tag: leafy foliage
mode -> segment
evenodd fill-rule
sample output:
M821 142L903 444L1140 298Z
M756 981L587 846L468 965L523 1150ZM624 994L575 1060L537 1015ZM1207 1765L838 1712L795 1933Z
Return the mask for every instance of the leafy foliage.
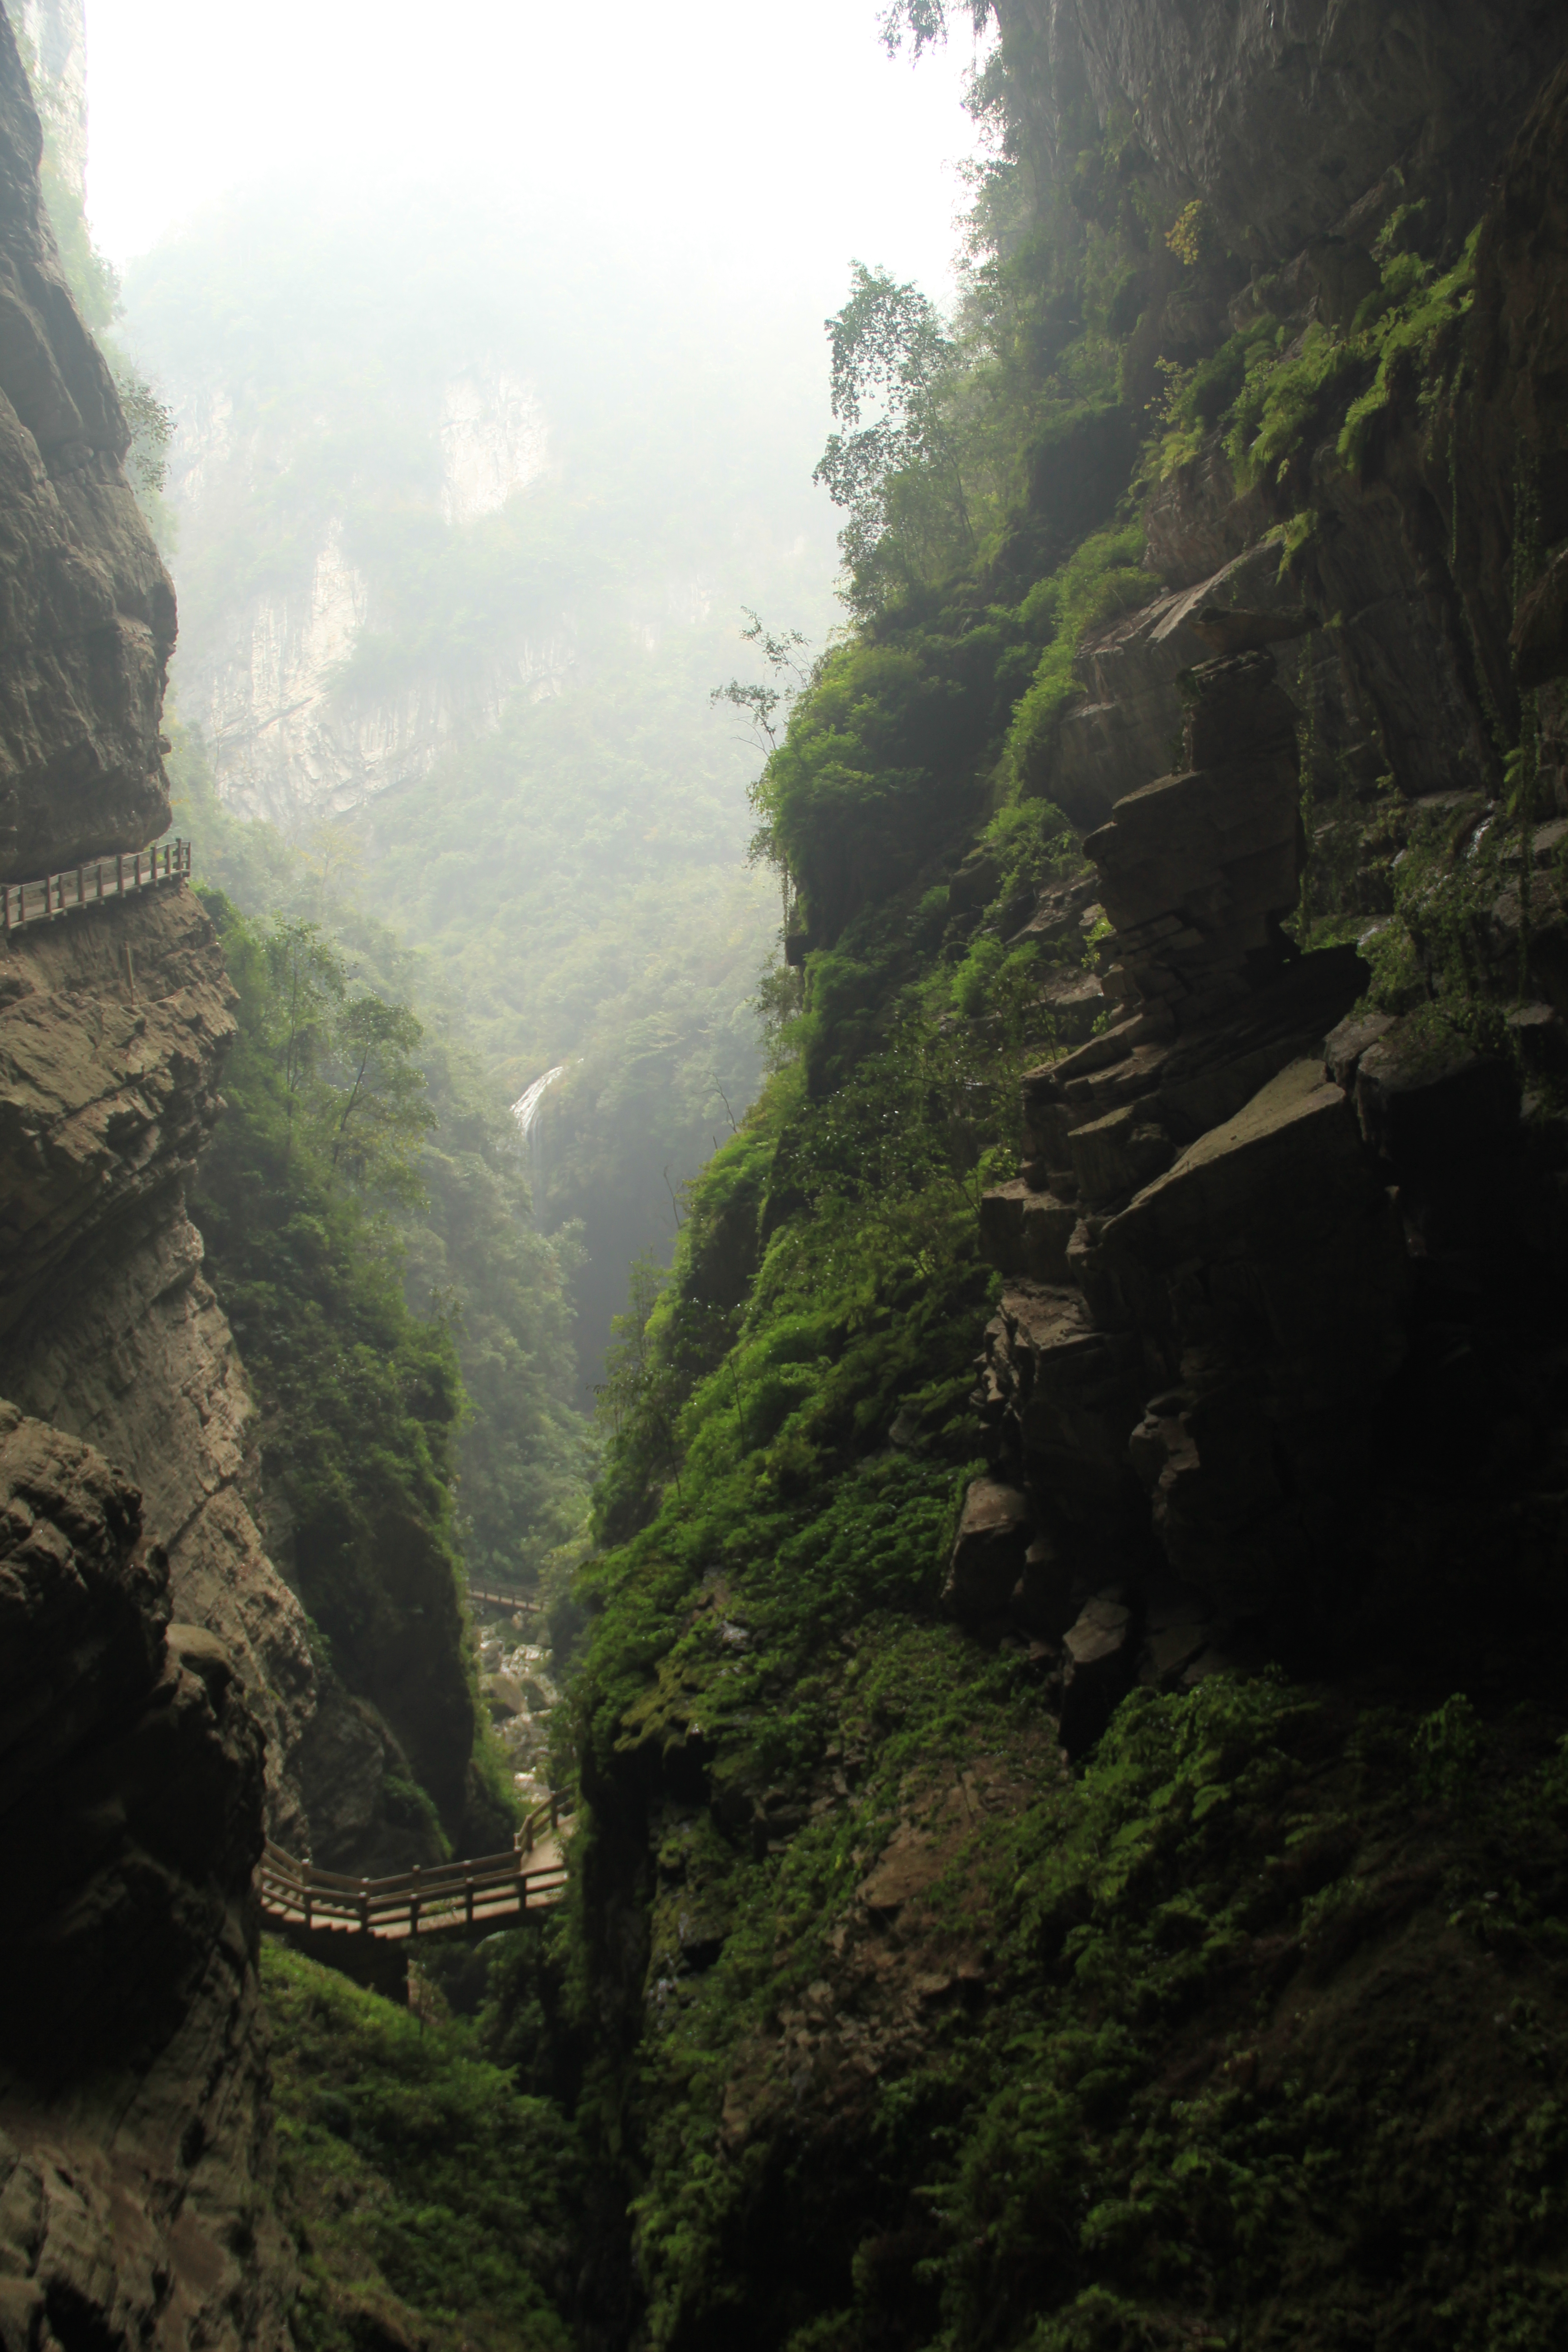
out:
M286 1560L345 1681L382 1706L449 1827L457 1827L476 1728L459 1601L460 1577L452 1501L455 1437L464 1403L456 1348L446 1319L412 1315L403 1297L403 1247L386 1204L409 1200L416 1181L409 1163L429 1123L422 1080L407 1061L419 1032L411 1013L353 992L341 955L310 925L250 926L219 893L207 894L239 998L239 1034L225 1076L228 1108L193 1197L213 1276L262 1401L268 1486Z
M262 1975L271 2041L279 2142L279 2211L300 2252L304 2287L291 2321L303 2352L350 2352L371 2337L413 2337L447 2352L464 2346L562 2352L575 2340L561 2312L572 2301L584 2189L583 2158L572 2129L551 2103L519 2092L510 2074L483 2055L476 2028L457 2018L415 2016L269 1939L263 1947Z
M303 850L288 846L268 825L235 820L218 803L197 740L173 720L176 822L195 835L197 872L256 920L241 922L284 967L277 986L309 999L289 1016L300 1032L280 1064L286 1130L299 1121L308 1153L358 1200L371 1192L379 1206L378 1241L413 1316L440 1318L456 1349L466 1402L456 1434L457 1534L473 1581L530 1584L578 1530L585 1509L583 1423L572 1405L574 1358L569 1284L577 1256L573 1229L548 1239L533 1224L527 1170L514 1123L442 994L437 975L354 904L340 837L328 827ZM349 1101L348 1024L387 1032L375 1041L358 1101ZM417 996L421 1014L396 1000Z
M893 576L908 585L919 574L909 564L917 533L924 572L933 550L963 549L973 543L962 473L943 398L956 353L933 305L919 289L854 263L849 300L828 323L832 414L853 431L831 435L814 476L850 517L839 539L855 603L863 609L886 593L888 546L903 558Z
M989 1648L941 1621L938 1588L974 1439L968 1385L993 1281L975 1252L974 1188L1007 1168L1012 1092L1040 972L1008 943L1040 883L1071 870L1072 844L1046 796L1084 631L1157 592L1123 494L1214 439L1303 533L1309 452L1369 466L1384 426L1442 385L1467 292L1391 244L1371 307L1297 336L1268 310L1233 339L1218 324L1241 278L1212 217L1163 197L1134 123L1062 124L1058 155L1027 120L1044 67L1022 18L975 93L1003 135L976 201L974 268L960 319L940 331L892 281L861 270L839 320L842 405L833 478L864 535L848 548L853 627L817 663L755 788L772 856L799 882L804 993L759 1102L695 1185L669 1280L637 1296L627 1401L606 1445L574 1735L588 1811L577 1937L585 2011L637 2020L604 2083L598 2127L627 2180L650 2345L691 2352L736 2339L808 2352L909 2346L1110 2352L1224 2342L1327 2351L1412 2339L1474 2352L1552 2341L1565 2315L1555 2245L1568 2190L1568 2144L1550 2086L1568 2022L1561 1724L1488 1718L1460 1693L1399 1713L1263 1675L1131 1696L1082 1772L1065 1771L1021 1642ZM1381 1001L1428 989L1501 881L1471 824L1403 861ZM918 1890L876 1884L883 1858L933 1849L962 1802L970 1832ZM600 1936L594 1924L635 1891L644 1941ZM891 10L889 37L940 38L942 10ZM929 527L950 460L970 527ZM927 395L944 444L900 437Z
M543 236L454 189L352 211L305 193L219 206L126 273L137 349L184 422L184 461L204 450L199 480L176 468L182 639L175 677L192 718L196 680L226 661L252 600L306 594L324 547L363 584L364 618L331 684L329 719L348 730L408 695L452 720L436 765L336 826L384 922L425 960L417 1002L445 1008L504 1101L561 1066L534 1130L531 1174L541 1229L582 1228L584 1249L566 1240L583 1368L565 1393L584 1403L631 1257L674 1242L668 1189L694 1172L753 1092L762 1071L751 1001L777 923L767 880L745 872L747 754L705 698L733 656L731 617L743 599L822 634L830 516L808 479L826 408L804 319L777 288L701 284L682 257L678 287L574 221L570 234ZM534 415L537 472L493 511L456 511L447 490L452 400L465 413L494 394L505 414ZM205 437L208 388L220 383L231 413L220 448Z

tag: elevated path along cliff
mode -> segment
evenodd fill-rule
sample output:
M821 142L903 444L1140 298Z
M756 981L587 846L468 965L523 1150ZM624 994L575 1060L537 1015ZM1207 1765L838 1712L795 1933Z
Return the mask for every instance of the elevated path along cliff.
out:
M553 1799L531 1811L513 1847L497 1854L470 1858L374 1879L348 1877L300 1863L268 1840L256 1877L266 1921L283 1931L328 1929L391 1940L495 1925L560 1902L566 1884L564 1844L572 1825L561 1818L558 1801Z

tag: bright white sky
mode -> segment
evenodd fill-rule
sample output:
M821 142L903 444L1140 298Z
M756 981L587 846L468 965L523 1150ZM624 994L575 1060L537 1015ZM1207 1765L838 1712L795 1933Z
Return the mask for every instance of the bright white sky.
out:
M87 0L89 109L89 210L100 248L121 265L225 190L278 178L342 185L360 200L388 181L488 180L523 211L597 216L636 243L686 249L721 266L741 251L765 283L790 279L829 309L842 301L851 257L915 278L942 299L963 193L952 164L973 149L973 128L961 108L963 76L974 53L963 5L946 51L889 61L876 36L877 0L692 0L664 9L639 0L474 0L445 9L386 0Z

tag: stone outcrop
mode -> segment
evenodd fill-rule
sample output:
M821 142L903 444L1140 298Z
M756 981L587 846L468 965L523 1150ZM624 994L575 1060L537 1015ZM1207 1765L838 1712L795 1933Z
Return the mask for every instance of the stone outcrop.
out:
M187 889L173 887L13 933L0 957L0 1346L38 1331L66 1269L79 1283L120 1245L127 1230L169 1215L218 1116L220 1061L234 1035L230 990L212 925Z
M342 1713L337 1696L324 1700L300 1606L268 1559L252 1511L259 1490L255 1406L223 1310L201 1274L201 1241L184 1209L184 1188L221 1108L216 1081L233 1031L229 988L213 926L187 889L171 887L12 934L0 970L0 1392L100 1448L139 1486L148 1535L168 1552L177 1615L222 1637L267 1733L269 1826L279 1842L307 1853L311 1844L304 1742L323 1703ZM379 1781L381 1748L351 1709L333 1745L365 1748L365 1771ZM322 1782L319 1795L337 1821L343 1792Z
M1286 611L1298 602L1294 589L1281 577L1279 548L1271 537L1245 549L1204 551L1215 556L1214 563L1167 561L1150 532L1149 567L1172 583L1171 592L1087 635L1074 664L1083 698L1065 713L1039 786L1086 833L1106 821L1115 802L1161 772L1183 730L1184 715L1179 679L1215 651L1203 634L1203 616L1211 610ZM1248 516L1254 530L1268 533L1270 520L1259 507Z
M371 1821L386 1769L386 1736L313 1664L303 1611L268 1558L254 1516L259 1487L255 1407L224 1314L201 1274L201 1241L185 1213L184 1190L221 1108L217 1080L234 1030L229 986L213 927L187 889L174 886L11 932L0 950L0 1394L101 1448L140 1490L146 1535L166 1551L176 1615L220 1637L267 1735L268 1822L274 1835L304 1853L312 1846L310 1790L339 1860ZM0 26L0 466L9 468L0 569L10 586L1 612L0 871L33 875L95 853L142 847L169 820L159 758L160 705L174 625L174 595L121 467L128 439L111 380L67 291L38 192L39 129L9 29Z
M372 1828L387 1770L403 1763L384 1727L316 1666L301 1606L271 1561L258 1526L260 1484L256 1409L223 1311L201 1273L201 1240L185 1212L185 1190L222 1108L217 1082L234 1031L230 989L214 928L189 890L176 884L9 930L0 949L0 1395L100 1448L139 1489L145 1535L167 1554L175 1615L220 1638L266 1734L268 1825L279 1841L308 1855L318 1814L333 1861L344 1861ZM0 791L11 794L16 825L0 807L0 871L34 875L100 851L142 848L168 823L157 728L174 621L174 595L121 465L128 439L111 380L66 289L38 190L39 128L9 29L0 25L0 466L12 468L0 544Z
M174 594L121 468L129 436L110 373L77 312L62 273L37 184L42 136L8 23L0 24L0 576L5 583L0 682L0 875L31 876L99 854L142 847L166 826L170 808L160 760L159 729L164 675L176 625Z
M0 1972L7 1993L0 2022L0 2321L8 2347L82 2341L282 2346L295 2281L270 2210L265 2061L257 2016L251 1873L260 1847L261 1738L224 1646L201 1628L170 1624L167 1562L145 1539L136 1491L91 1449L0 1404Z
M1072 152L1072 107L1088 94L1100 121L1134 121L1169 196L1208 202L1223 221L1227 241L1259 265L1278 265L1320 241L1331 257L1334 240L1370 243L1398 202L1424 201L1453 247L1461 243L1480 210L1500 153L1562 52L1558 16L1532 0L1420 0L1393 8L1337 5L1335 0L1202 0L1176 10L1161 0L997 0L1003 27L1050 64L1042 79L1060 117L1059 142Z
M1105 985L1124 1018L1024 1076L1025 1170L984 1198L981 1231L1008 1286L987 1335L977 1401L991 1436L995 1472L972 1491L949 1570L947 1603L960 1616L1013 1620L1057 1652L1064 1739L1076 1749L1093 1739L1135 1670L1151 1580L1174 1569L1193 1654L1205 1647L1193 1630L1267 1611L1292 1578L1305 1578L1333 1481L1357 1475L1367 1413L1405 1357L1405 1254L1402 1234L1347 1088L1386 1043L1375 1027L1324 1070L1324 1040L1341 1029L1367 974L1353 949L1301 956L1280 928L1296 903L1302 861L1295 709L1278 682L1274 655L1255 644L1183 675L1184 767L1122 797L1086 845L1115 935ZM1289 635L1305 620L1230 608L1208 625L1223 639ZM1149 1649L1155 1681L1171 1668Z
M1358 464L1342 457L1332 425L1279 494L1238 493L1217 440L1156 488L1149 509L1150 562L1173 587L1080 648L1086 700L1062 728L1057 761L1079 809L1109 808L1086 845L1114 937L1102 983L1122 1018L1024 1076L1024 1169L984 1199L981 1230L1006 1287L986 1339L977 1398L994 1466L974 1496L1025 1496L1006 1522L1015 1588L954 1569L947 1597L958 1613L1021 1630L1049 1651L1068 1745L1094 1736L1077 1651L1110 1684L1134 1669L1163 1686L1234 1652L1247 1620L1305 1625L1374 1528L1380 1495L1451 1474L1432 1448L1474 1461L1552 1446L1551 1304L1568 1256L1563 1214L1568 1139L1552 1109L1568 1070L1568 926L1560 865L1568 812L1563 544L1568 541L1568 438L1561 401L1568 68L1544 91L1511 156L1477 248L1475 305L1431 361L1437 392L1395 395ZM1315 49L1354 88L1373 16L1282 9L1295 47L1275 89L1248 84L1260 29L1247 7L1230 13L1239 77L1199 102L1192 131L1285 109ZM1426 879L1399 900L1415 973L1388 1011L1352 1010L1371 974L1352 944L1300 955L1323 918L1373 939L1407 854ZM1263 289L1287 325L1347 317L1373 205L1334 252L1310 243ZM1410 181L1462 229L1469 134L1435 122L1417 137ZM1498 12L1500 44L1478 84L1479 121L1494 103L1542 28L1526 10ZM1099 11L1089 79L1132 57L1146 9ZM1166 109L1219 26L1196 11L1155 79ZM1269 533L1276 510L1310 497L1317 526L1281 582ZM1505 737L1531 757L1537 824L1516 827L1497 747ZM1426 71L1451 80L1452 10L1423 13ZM1462 1030L1437 1000L1459 958L1480 1012ZM1185 704L1179 772L1161 776L1178 696ZM1289 604L1333 616L1299 639Z
M1278 686L1273 657L1261 649L1203 666L1186 674L1185 771L1149 783L1115 803L1110 823L1089 837L1084 846L1100 870L1100 900L1115 931L1113 961L1105 979L1106 992L1134 1005L1163 1008L1177 1028L1188 1028L1247 992L1248 980L1285 959L1280 923L1295 908L1300 884L1299 772L1295 709Z

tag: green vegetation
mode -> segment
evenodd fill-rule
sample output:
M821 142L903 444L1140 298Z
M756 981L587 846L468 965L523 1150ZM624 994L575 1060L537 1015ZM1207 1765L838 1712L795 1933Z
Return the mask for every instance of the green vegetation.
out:
M940 1578L977 1444L972 1367L996 1283L977 1251L977 1191L1014 1167L1016 1076L1053 1041L1039 993L1050 967L1012 940L1043 883L1075 872L1076 844L1047 795L1083 633L1157 592L1134 502L1203 449L1226 452L1294 562L1311 541L1310 464L1366 473L1402 419L1439 433L1470 286L1468 254L1446 271L1401 215L1363 288L1304 323L1295 287L1256 283L1257 317L1233 336L1226 310L1247 277L1204 206L1165 202L1134 124L1088 127L1051 175L1027 146L1028 27L1018 27L981 77L975 101L1008 135L976 205L973 274L959 319L941 322L912 289L860 268L833 331L837 434L821 472L842 508L851 632L828 647L789 707L769 705L759 841L793 902L800 994L777 987L771 1078L695 1184L668 1280L643 1265L610 1357L595 1558L578 1580L592 1627L572 1695L584 1801L574 1937L584 2016L638 2018L592 2080L591 2127L627 2186L650 2346L696 2352L746 2339L794 2352L1018 2346L1033 2352L1131 2352L1201 2343L1329 2352L1414 2340L1473 2352L1549 2344L1568 2318L1560 2258L1568 2150L1552 2081L1568 2028L1568 1824L1561 1721L1521 1709L1500 1721L1444 1685L1400 1710L1268 1675L1127 1699L1086 1768L1064 1767L1023 1640L977 1641L941 1619ZM1496 988L1475 966L1482 916L1520 869L1517 830L1488 851L1458 807L1393 870L1413 826L1391 782L1355 818L1394 900L1374 991L1391 1007ZM1310 947L1367 929L1327 842L1299 929ZM941 8L893 8L889 36L938 37ZM599 1924L637 1887L646 1940ZM1309 816L1328 807L1308 744ZM1529 805L1529 744L1508 771Z
M270 1509L289 1540L283 1557L344 1681L383 1707L450 1829L458 1828L477 1725L465 1663L459 1565L452 1508L455 1434L463 1402L456 1348L443 1318L415 1317L405 1301L403 1249L387 1209L419 1200L416 1157L433 1117L410 1055L421 1033L408 1010L352 988L342 957L308 924L250 927L218 893L207 898L238 994L239 1034L226 1074L228 1107L193 1199L214 1280L262 1400Z
M413 2015L270 1940L263 1945L262 1982L272 2032L279 2147L278 2210L296 2246L304 2284L291 2321L301 2352L355 2352L366 2343L426 2343L436 2352L563 2352L576 2339L563 2316L575 2294L584 2186L583 2158L571 2127L548 2100L519 2093L511 2073L486 2056L479 2032L426 1992L435 2015Z
M138 352L182 420L174 477L182 632L175 679L186 721L211 724L200 689L226 659L253 598L302 597L325 544L363 585L364 616L331 683L330 718L379 727L387 698L452 713L437 762L335 825L328 850L399 940L423 956L420 1005L441 1004L505 1101L563 1065L538 1118L531 1170L542 1230L582 1229L573 1273L584 1402L632 1256L673 1245L672 1195L738 1119L762 1076L753 999L777 919L767 877L746 870L748 750L708 694L733 668L742 600L752 597L819 639L828 625L826 514L808 479L823 404L812 330L769 289L711 286L593 247L581 226L552 237L454 191L349 217L339 205L231 203L133 268L126 292ZM538 434L535 478L490 512L452 512L442 475L454 396L466 415L493 399ZM247 915L271 902L231 890Z
M197 835L196 867L237 986L239 1036L224 1077L227 1111L193 1202L207 1244L208 1265L261 1402L270 1543L292 1576L343 1680L388 1715L450 1831L492 1845L510 1799L476 1712L459 1593L466 1577L558 1591L584 1513L584 1425L573 1407L572 1237L536 1232L517 1129L433 991L434 976L342 893L353 878L327 860L289 848L268 826L235 821L217 803L197 745L175 724L176 823ZM477 1784L463 1772L477 1738Z
M378 1246L399 1266L403 1297L412 1315L444 1321L457 1352L466 1404L457 1433L458 1531L472 1580L529 1585L579 1529L585 1511L584 1425L574 1408L574 1353L569 1286L579 1246L571 1225L547 1238L533 1224L527 1168L515 1125L440 986L440 975L362 908L338 838L326 827L304 852L289 847L269 825L234 819L217 801L198 744L174 720L175 824L195 833L196 878L253 913L254 925L272 941L308 931L340 985L377 998L408 1037L404 1076L407 1118L392 1185L374 1175L369 1184L380 1211ZM329 1057L321 1119L335 1121L343 1107L330 1081L342 1068Z
M306 2344L358 2340L395 2296L428 2332L484 2333L468 2279L489 2279L488 2325L547 2330L586 2167L617 2185L652 2350L1154 2352L1198 2344L1296 2352L1526 2352L1563 2332L1568 2140L1554 2082L1568 2042L1568 1755L1556 1717L1482 1710L1445 1679L1401 1707L1268 1675L1127 1698L1087 1766L1068 1769L1026 1643L943 1621L941 1578L977 1453L974 1356L1000 1284L978 1247L981 1190L1016 1166L1018 1068L1058 1042L1046 987L1079 968L1083 931L1019 941L1042 887L1080 877L1079 845L1049 794L1084 633L1156 593L1137 500L1204 452L1256 492L1289 565L1313 545L1315 464L1364 474L1402 416L1439 424L1470 285L1396 215L1369 288L1253 283L1251 321L1229 331L1247 276L1207 207L1164 194L1136 123L1066 118L1050 171L1029 143L1036 35L1021 21L981 74L973 100L1002 134L973 215L973 266L957 318L860 266L831 331L835 425L818 475L841 509L850 629L784 690L801 637L751 631L773 681L720 693L766 737L753 852L782 880L791 965L765 981L768 1078L745 1035L766 879L739 884L736 774L687 733L687 708L725 665L695 633L647 670L626 653L662 521L632 506L659 435L605 463L604 512L573 478L456 539L432 522L430 324L455 299L422 263L340 376L341 332L310 301L271 354L277 287L235 291L232 249L147 282L150 319L205 285L212 315L279 394L345 384L369 422L352 501L342 417L208 515L192 573L249 590L298 578L331 520L380 600L341 692L483 668L506 611L544 629L578 595L594 690L522 700L353 827L387 911L420 943L427 1001L455 1005L507 1090L567 1060L544 1131L541 1191L634 1275L604 1368L599 1478L568 1727L583 1799L570 1895L546 1959L522 1941L478 1958L479 2024L416 2027L273 1955L288 2196L311 2268ZM296 1412L300 1574L336 1654L377 1635L386 1496L417 1528L432 1591L453 1591L455 1371L468 1320L443 1305L443 1267L475 1297L503 1217L462 1257L457 1102L387 981L401 950L254 830L226 840L272 919L217 911L234 945L247 1033L212 1254L279 1413ZM1373 834L1394 908L1373 962L1376 1002L1473 1008L1496 991L1479 927L1530 852L1459 811L1398 838L1391 791L1326 843L1309 721L1308 812L1321 846L1298 935L1314 947L1365 927L1354 891ZM526 1495L532 1559L560 1561L560 1420L531 1400L482 1505L499 1561ZM1494 748L1521 829L1535 812L1529 717ZM658 1173L677 1233L668 1270L637 1223ZM387 1431L388 1475L358 1486L350 1422ZM900 0L888 37L940 36L938 0ZM512 1197L480 1122L474 1155L492 1203ZM329 935L289 895L321 887L334 908ZM319 1003L298 1054L300 959ZM453 2150L485 2191L463 2209ZM538 1300L521 1273L509 1332ZM469 1964L432 1964L455 1998ZM683 1183L706 1122L713 1157ZM519 2236L528 2199L546 2251Z
M1568 2032L1568 1972L1560 1915L1568 1883L1563 1747L1527 1718L1482 1735L1458 1698L1422 1721L1387 1710L1363 1717L1280 1682L1210 1681L1190 1697L1130 1700L1079 1780L1052 1772L1026 1671L957 1635L873 1615L818 1654L804 1740L822 1796L779 1852L753 1860L690 1813L668 1813L653 1924L648 2022L634 2072L649 2178L634 2208L654 2344L718 2343L743 2307L753 2341L852 2351L889 2340L945 2347L996 2343L1091 2352L1200 2341L1324 2347L1413 2336L1448 2347L1545 2345L1568 2315L1557 2248L1568 2195L1568 2138L1552 2085ZM891 1831L923 1822L934 1858L890 1948L857 1896ZM984 1830L943 1868L942 1790L977 1768L992 1798ZM891 2022L918 1981L928 2007L918 2036ZM723 1944L717 1959L684 1962L693 1925ZM793 2068L810 2080L806 2117L794 2121ZM833 1799L837 1759L856 1785Z

